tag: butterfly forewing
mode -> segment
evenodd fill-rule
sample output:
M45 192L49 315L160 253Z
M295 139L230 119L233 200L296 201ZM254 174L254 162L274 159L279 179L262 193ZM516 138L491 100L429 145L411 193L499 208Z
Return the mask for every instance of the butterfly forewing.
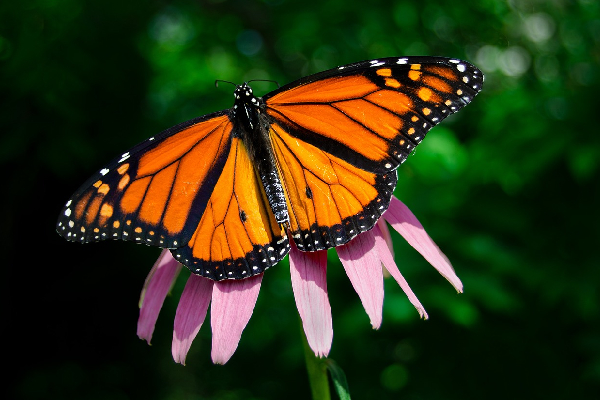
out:
M263 97L269 115L300 139L368 171L382 173L398 166L423 139L428 130L469 103L482 87L483 76L477 68L463 61L434 57L405 57L368 61L341 67L306 77L283 87Z
M182 246L191 237L202 215L215 184L222 171L230 146L231 123L226 114L222 112L193 120L174 127L144 142L125 153L102 169L76 192L66 204L59 217L57 231L68 240L82 242L98 241L110 238L134 241L167 248Z

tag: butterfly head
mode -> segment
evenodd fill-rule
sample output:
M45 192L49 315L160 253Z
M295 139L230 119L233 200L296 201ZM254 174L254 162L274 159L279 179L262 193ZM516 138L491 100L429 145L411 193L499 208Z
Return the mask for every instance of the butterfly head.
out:
M258 101L254 95L252 89L246 81L241 85L237 85L237 86L234 92L234 95L236 102L251 103L258 104Z
M258 113L261 113L257 109L261 106L262 101L254 95L252 89L246 81L241 85L237 85L234 92L235 102L232 111L233 115L244 127L248 132L252 132L258 125Z

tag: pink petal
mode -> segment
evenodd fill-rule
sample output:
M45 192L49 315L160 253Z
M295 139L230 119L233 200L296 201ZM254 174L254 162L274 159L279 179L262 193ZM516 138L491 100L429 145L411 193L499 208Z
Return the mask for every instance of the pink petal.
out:
M331 308L328 298L326 277L327 263L327 251L305 252L298 251L292 239L290 240L291 246L289 255L291 279L295 300L309 345L317 357L327 357L331 348L333 334Z
M175 316L172 349L173 357L175 361L184 365L187 354L193 341L200 329L205 319L212 295L214 282L206 278L191 274L181 295Z
M140 313L138 321L137 332L138 337L145 340L150 343L158 315L166 297L176 278L182 266L172 256L170 251L165 249L161 253L146 279L140 298Z
M374 329L378 329L382 321L382 310L384 293L383 282L383 276L380 258L375 248L375 240L372 232L370 231L361 234L345 245L337 247L338 255L353 286L360 298Z
M379 232L385 241L392 256L393 258L394 256L393 241L389 230L388 225L384 219L380 218L377 223L376 225L379 229Z
M428 319L428 315L424 308L409 286L407 282L400 272L393 258L393 256L385 240L385 236L381 234L380 226L376 225L374 229L375 241L375 245L382 262L387 270L394 278L405 293L411 303L417 310L422 318Z
M252 314L259 293L263 275L261 274L252 277L240 280L229 280L216 282L213 289L211 313L212 339L212 359L215 364L224 364L228 361L235 351L238 345L242 332L246 326Z
M386 221L399 233L403 236L408 243L418 251L433 266L437 269L439 273L447 279L455 288L458 292L462 292L463 288L462 283L455 273L449 261L433 241L427 234L422 226L406 205L396 198L392 197L390 205L388 209L383 215Z

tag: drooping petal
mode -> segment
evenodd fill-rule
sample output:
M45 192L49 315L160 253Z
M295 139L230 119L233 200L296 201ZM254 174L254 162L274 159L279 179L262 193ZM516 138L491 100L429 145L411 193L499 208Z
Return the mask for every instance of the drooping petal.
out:
M331 348L333 333L331 309L327 292L326 272L327 264L327 251L305 252L299 251L292 240L290 240L291 246L289 255L292 286L296 303L307 339L309 345L317 357L327 357Z
M386 243L388 247L388 249L394 259L394 252L393 243L387 222L382 218L377 221L376 225L379 229L378 234L382 236ZM384 280L391 276L388 270L384 266L383 271Z
M446 256L441 251L425 231L423 227L409 209L399 200L392 196L391 202L387 211L383 214L383 218L399 233L403 236L405 240L421 254L429 263L437 269L439 273L447 279L455 288L458 292L462 292L463 288L462 282L460 281Z
M234 353L238 345L241 335L251 316L259 293L263 275L261 274L241 280L229 280L216 282L213 289L211 312L212 340L212 359L215 364L225 364Z
M368 231L359 235L347 244L342 246L337 247L337 252L348 276L355 290L359 296L372 325L374 329L378 329L382 321L382 312L384 292L383 281L383 276L380 258L375 247L375 240L372 232Z
M417 310L422 318L428 319L428 315L424 308L409 286L407 282L400 272L393 258L393 256L385 240L385 236L381 234L380 226L376 225L374 229L375 242L376 248L383 264L387 270L394 278L405 293L411 303Z
M200 329L205 319L212 295L214 282L206 278L191 274L181 295L175 316L172 347L172 353L175 361L184 365L187 354L193 341Z
M379 228L379 232L381 236L385 241L392 256L393 258L394 256L393 241L387 224L385 220L386 219L380 218L377 222L376 226Z
M137 336L145 340L150 343L156 322L161 308L168 293L181 269L181 265L173 258L170 251L165 248L161 253L146 279L139 301L140 311L137 329Z

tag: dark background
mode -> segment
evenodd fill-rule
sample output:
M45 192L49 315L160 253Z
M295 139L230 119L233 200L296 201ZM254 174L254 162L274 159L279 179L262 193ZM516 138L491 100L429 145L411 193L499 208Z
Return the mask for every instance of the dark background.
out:
M314 72L365 59L406 55L436 55L469 59L486 73L484 91L464 110L435 128L413 156L400 168L397 194L412 210L453 263L466 288L461 296L395 233L396 262L429 313L430 320L423 322L394 281L387 281L383 326L374 332L333 251L327 272L335 333L331 355L346 372L353 399L417 399L594 398L600 392L599 215L600 136L597 122L600 87L600 3L594 0L380 1L129 1L33 0L0 2L0 242L2 246L2 364L10 371L2 388L14 399L307 399L310 395L287 262L266 273L255 312L232 359L223 367L210 363L210 328L206 323L193 345L184 367L173 362L170 353L173 315L187 272L182 273L158 320L152 347L136 337L137 303L142 283L160 250L121 242L80 245L66 242L53 231L58 211L76 188L105 163L138 142L180 121L232 106L231 86L214 87L214 80L274 79L282 84ZM257 94L274 90L273 84L255 83Z

